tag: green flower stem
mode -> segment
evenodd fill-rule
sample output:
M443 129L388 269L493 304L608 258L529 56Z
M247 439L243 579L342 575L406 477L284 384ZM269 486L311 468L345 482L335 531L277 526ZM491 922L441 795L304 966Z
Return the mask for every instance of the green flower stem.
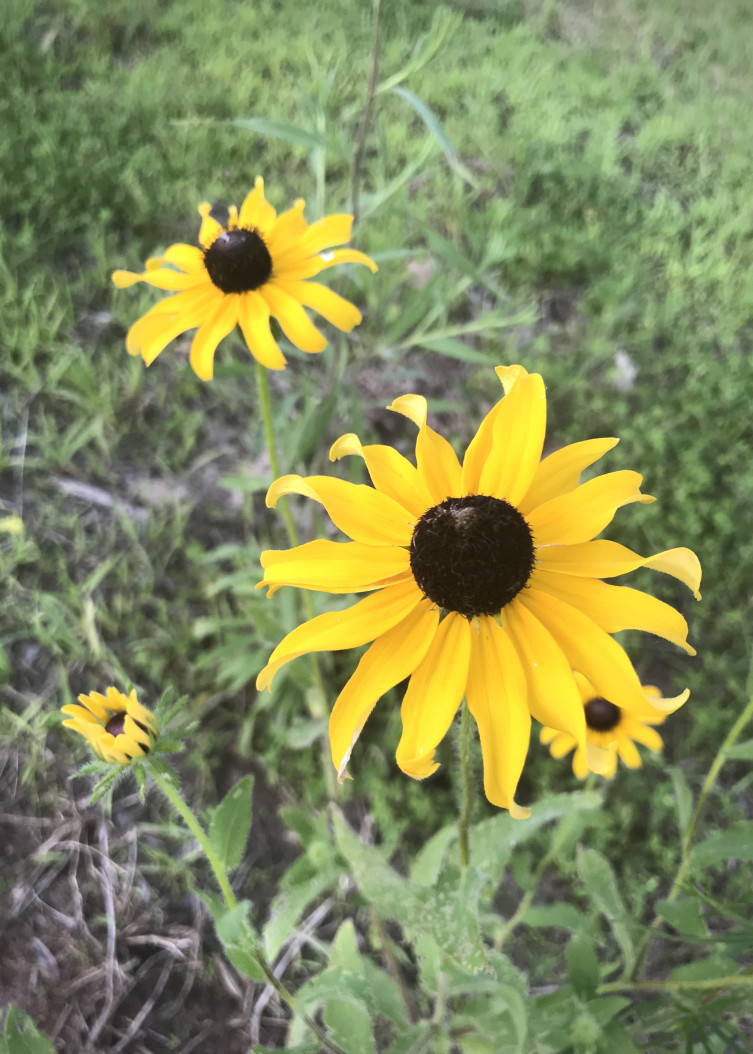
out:
M721 745L704 780L693 814L683 837L680 863L671 888L665 900L670 903L676 899L683 887L691 863L692 845L704 807L721 769L743 730L753 716L753 697L751 697ZM646 933L640 946L630 978L634 982L641 970L652 939L662 921L661 917L656 915ZM722 985L715 981L713 985Z
M525 892L512 916L506 921L496 937L494 944L495 950L499 952L510 935L523 919L529 908L535 896L542 878L548 866L558 855L570 834L575 822L575 813L571 812L558 824L554 837L548 850L539 862L535 870L531 888ZM584 786L584 791L591 790L595 779L592 772L588 777Z
M150 769L150 774L172 806L184 821L189 829L196 839L213 870L222 894L229 909L237 907L237 901L228 880L226 871L219 857L216 853L206 833L201 826L193 812L183 799L170 778L153 765Z
M469 832L473 802L473 721L467 703L462 703L461 715L460 741L459 745L461 780L461 805L458 818L458 835L461 869L465 870L468 866L470 857Z
M256 366L258 392L267 449L273 477L277 480L282 474L276 439L274 421L267 369L257 361ZM315 690L307 699L309 711L315 720L325 720L328 714L327 695L316 653L310 653L309 660L312 671ZM299 537L292 513L285 500L279 507L284 521L291 547L299 546ZM333 797L336 790L335 774L325 744L322 748L322 767L329 794ZM314 617L313 603L309 594L304 589L302 597L305 617L308 621Z
M381 0L373 0L374 17L373 22L371 57L371 64L366 102L357 137L353 157L351 201L351 210L356 224L359 220L360 204L359 199L363 160L366 138L372 116L374 101L378 85L379 67L381 45L382 7Z
M731 987L742 987L753 986L753 975L744 973L725 977L693 980L630 982L610 982L598 986L596 993L600 995L623 991L671 991L694 990L716 990Z
M237 906L237 901L229 882L226 870L215 851L208 836L170 778L155 766L149 770L152 777L170 803L183 820L200 845L213 870L227 907L231 910ZM295 998L285 987L275 975L272 967L259 947L255 945L253 949L253 955L268 982L278 995L289 1007L294 1014L299 1015L312 1033L317 1037L323 1049L333 1054L348 1054L340 1046L326 1036L313 1019L298 1010Z

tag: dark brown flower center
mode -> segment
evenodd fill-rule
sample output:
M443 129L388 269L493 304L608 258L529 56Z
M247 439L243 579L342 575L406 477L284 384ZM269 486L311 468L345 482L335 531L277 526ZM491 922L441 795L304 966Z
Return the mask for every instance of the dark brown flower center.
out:
M486 495L471 495L460 498L449 498L425 512L416 525L410 544L410 566L416 582L425 595L441 608L472 618L479 615L497 616L503 607L512 601L527 584L534 566L534 545L531 530L520 512L507 502Z
M116 736L124 733L126 713L118 713L109 719L105 726L105 730L114 736Z
M611 731L619 725L621 717L620 708L600 696L589 701L585 706L585 716L587 726L594 731L603 732Z
M204 253L204 263L212 283L225 294L242 293L258 289L268 281L272 272L272 259L262 236L256 229L243 228L223 231Z

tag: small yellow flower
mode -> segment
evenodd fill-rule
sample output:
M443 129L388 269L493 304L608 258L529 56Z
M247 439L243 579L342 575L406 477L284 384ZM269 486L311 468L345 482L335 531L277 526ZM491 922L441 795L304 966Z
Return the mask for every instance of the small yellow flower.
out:
M427 425L427 399L413 393L396 399L388 408L410 419L418 428L415 466L390 446L362 445L355 433L338 438L329 453L332 461L351 454L364 459L373 487L325 477L283 476L272 484L265 499L272 508L283 495L301 494L322 504L334 523L351 541L315 540L295 548L262 552L263 582L271 595L283 585L338 594L366 592L366 597L347 609L325 613L291 631L274 650L256 682L263 691L286 663L307 652L370 646L333 706L329 727L333 762L342 780L354 745L377 699L408 678L401 709L403 730L396 762L407 775L423 780L438 768L434 755L464 697L480 731L486 798L517 816L528 814L513 799L529 746L531 718L571 736L585 750L587 724L573 669L582 670L606 699L642 718L649 709L632 662L613 634L625 629L640 629L668 639L692 655L686 620L671 606L640 591L602 582L644 566L676 577L700 599L701 566L693 551L679 547L644 558L614 541L597 538L624 504L655 500L640 491L641 475L623 469L580 482L581 473L617 444L617 438L593 439L567 446L541 459L546 425L546 396L542 377L514 364L496 371L505 392L480 425L461 462L450 444ZM681 702L665 699L661 708L669 711Z
M105 696L97 692L78 696L79 705L72 704L62 707L62 712L71 717L62 724L79 732L102 760L113 764L126 765L133 759L148 754L159 733L158 725L153 714L139 703L134 689L127 696L114 687L108 687Z
M630 768L640 768L642 761L634 742L640 743L656 753L662 749L663 741L652 726L661 724L665 720L666 710L654 710L656 706L665 707L667 703L656 686L642 685L648 705L647 711L639 716L619 707L602 697L584 676L575 671L574 675L583 703L586 725L586 745L578 744L573 736L550 727L544 727L540 734L540 741L549 747L552 757L561 758L573 750L573 773L582 780L590 770L612 779L616 771L618 757ZM689 694L687 690L671 703L673 710L686 702Z
M309 225L303 217L304 201L299 198L291 209L279 215L265 199L263 179L259 177L239 210L231 205L226 226L211 217L209 202L198 206L202 221L198 239L201 247L184 244L171 245L162 256L147 260L143 274L116 269L111 278L121 289L142 282L177 294L157 303L127 331L126 348L131 355L140 354L148 367L167 344L186 331L199 327L190 349L190 364L202 381L212 379L214 354L220 341L239 326L251 354L267 369L283 369L286 361L270 330L270 317L276 318L289 341L304 352L317 353L327 347L327 340L310 321L303 307L315 310L341 331L350 332L363 318L356 307L322 284L306 281L326 269L342 263L362 263L374 272L378 269L371 259L357 250L333 247L350 241L353 216L343 214L329 216Z

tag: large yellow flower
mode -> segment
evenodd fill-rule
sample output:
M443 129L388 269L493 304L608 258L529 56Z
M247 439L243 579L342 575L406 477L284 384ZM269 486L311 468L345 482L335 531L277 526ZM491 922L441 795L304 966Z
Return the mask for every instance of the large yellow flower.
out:
M574 774L582 780L592 768L608 778L614 777L618 757L630 768L641 767L641 758L634 742L640 743L656 753L664 746L661 737L652 726L662 724L667 713L659 711L640 716L623 709L603 698L583 676L576 672L574 676L579 689L586 720L586 750L582 748L571 735L547 726L541 730L540 741L549 747L552 757L561 758L574 749L572 765ZM643 688L650 706L663 705L659 688L644 684ZM688 699L687 689L677 700L671 700L673 710Z
M363 446L354 434L343 435L331 448L332 461L350 453L363 457L374 487L321 477L284 476L273 483L266 498L271 507L285 494L299 493L322 503L335 525L353 540L345 543L319 539L287 551L266 551L261 559L270 596L283 584L333 593L373 592L346 610L323 614L295 629L276 647L256 686L266 689L282 665L305 652L355 647L373 641L335 703L330 722L331 755L341 778L361 729L379 696L409 676L401 711L403 730L396 757L401 770L420 780L435 771L434 750L449 728L464 695L478 726L484 762L484 782L487 799L517 815L527 815L513 800L529 744L531 718L572 736L584 750L586 739L584 711L573 669L582 670L603 697L637 716L653 713L626 652L610 635L627 628L659 634L692 654L685 619L669 605L634 589L605 584L600 580L646 566L675 576L699 595L700 564L690 549L675 549L644 558L613 541L595 539L623 504L655 500L640 492L641 475L619 470L579 484L579 475L619 441L613 438L576 442L541 459L546 423L546 396L541 376L514 366L496 368L506 394L486 416L460 463L449 443L426 425L427 401L419 395L402 395L388 407L417 424L416 467L390 446ZM669 711L680 701L666 700L661 709Z
M208 202L198 206L202 221L199 236L200 247L183 244L171 245L163 256L147 260L145 273L116 270L111 278L120 289L141 282L177 293L155 305L129 329L125 344L130 355L141 355L148 367L168 343L187 330L198 328L190 350L190 363L201 380L212 379L214 354L220 341L239 325L250 351L261 364L270 369L283 369L286 361L270 330L270 316L277 319L286 337L301 350L312 353L323 351L328 342L310 321L303 307L312 308L342 331L349 332L362 320L357 308L325 286L307 281L327 268L346 262L363 263L375 272L376 266L367 255L352 249L331 249L350 240L353 216L332 214L310 225L303 219L304 200L298 199L292 208L278 217L274 208L265 200L263 180L259 177L239 210L231 205L226 227L211 216Z
M70 717L62 724L80 733L100 759L113 764L126 765L133 759L148 754L157 737L159 729L154 714L139 703L134 689L127 696L114 687L108 687L105 696L97 692L78 696L79 705L71 704L62 707L62 711Z

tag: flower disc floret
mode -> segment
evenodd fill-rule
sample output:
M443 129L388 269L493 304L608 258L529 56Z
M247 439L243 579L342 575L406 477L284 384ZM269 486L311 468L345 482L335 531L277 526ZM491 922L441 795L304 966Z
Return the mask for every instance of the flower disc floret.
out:
M684 617L669 605L643 592L602 581L645 566L675 576L699 597L700 565L692 551L680 547L644 558L613 541L598 538L622 505L654 500L640 491L641 475L617 470L580 483L581 473L617 444L617 439L594 439L564 447L542 459L546 419L546 399L542 378L516 365L496 369L505 394L483 419L461 462L450 444L427 425L427 401L418 394L402 395L388 407L412 421L418 429L414 464L389 446L364 444L351 432L332 445L331 460L350 455L363 458L373 486L358 485L325 476L283 476L270 486L266 503L273 508L283 495L299 494L319 502L348 541L315 540L291 549L262 552L263 580L270 596L283 586L366 595L352 606L324 613L296 628L277 645L256 681L259 691L270 687L276 674L291 660L308 652L368 646L333 706L329 727L333 763L342 779L362 728L379 697L406 680L401 708L402 734L395 757L402 771L420 780L436 771L435 752L464 698L480 732L486 798L517 816L528 815L514 797L529 745L532 718L566 736L585 757L588 731L576 670L583 671L596 695L639 722L677 707L686 699L649 701L627 654L612 634L634 628L657 634L693 654ZM588 760L598 772L614 761L609 749L593 749Z
M71 704L62 707L62 712L69 717L62 724L80 733L100 759L113 764L126 765L135 758L142 757L149 753L159 733L158 724L153 714L138 702L135 690L126 695L114 687L109 687L104 695L97 692L78 696L79 705Z
M327 287L309 280L329 268L346 263L361 263L374 272L378 269L369 257L355 249L339 248L350 240L353 217L347 214L331 215L309 225L303 217L304 201L299 198L290 210L279 215L265 198L263 181L260 176L239 210L231 205L225 225L214 218L209 202L200 204L199 246L172 244L162 256L149 259L142 274L117 269L111 277L120 289L142 282L174 294L157 303L128 329L125 348L132 355L140 355L148 367L170 342L189 330L197 329L190 348L190 364L202 381L212 379L215 352L219 343L238 326L251 353L266 369L283 369L286 361L270 328L270 319L276 319L289 342L306 353L321 353L328 341L311 322L305 309L313 309L341 331L349 332L362 321L360 310Z
M469 619L481 615L498 615L503 607L514 599L529 580L534 564L534 546L530 529L518 510L505 501L485 495L471 495L461 498L449 498L428 510L416 524L410 546L410 567L417 585L427 597L441 608L459 613Z
M204 264L212 282L220 291L226 294L254 291L265 284L272 274L272 260L267 246L258 230L242 228L223 231L204 252Z

